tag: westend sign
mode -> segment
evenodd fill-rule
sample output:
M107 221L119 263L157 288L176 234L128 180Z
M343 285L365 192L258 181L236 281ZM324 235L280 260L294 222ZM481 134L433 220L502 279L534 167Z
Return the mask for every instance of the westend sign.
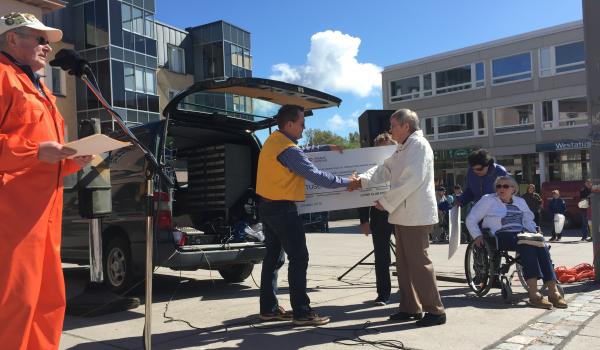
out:
M580 140L568 140L551 143L536 144L536 152L564 151L568 150L589 149L591 148L591 140L587 139L582 139Z

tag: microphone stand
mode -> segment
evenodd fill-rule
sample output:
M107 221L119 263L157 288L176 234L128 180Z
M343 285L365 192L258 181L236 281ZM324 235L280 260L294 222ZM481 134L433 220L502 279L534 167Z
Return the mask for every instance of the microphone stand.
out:
M158 162L156 158L148 148L140 142L127 126L120 115L113 109L103 96L96 85L90 81L88 75L95 79L90 67L86 65L83 73L79 77L99 101L104 109L108 112L124 133L127 140L132 142L144 155L149 165L145 172L146 180L146 260L145 287L145 321L143 334L144 340L144 349L151 350L151 338L152 332L151 328L152 318L152 294L153 260L153 247L154 237L153 216L154 200L153 202L154 182L154 177L158 175L159 187L163 179L170 187L174 184L170 177L165 173L164 169Z

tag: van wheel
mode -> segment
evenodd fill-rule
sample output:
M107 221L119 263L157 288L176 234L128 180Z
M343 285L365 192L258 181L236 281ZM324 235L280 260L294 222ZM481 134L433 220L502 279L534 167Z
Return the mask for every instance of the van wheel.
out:
M128 241L121 237L117 236L111 238L106 244L104 248L104 257L103 261L104 275L104 281L109 288L116 293L124 292L133 282L133 274L130 249Z
M241 282L245 280L252 272L254 264L250 263L246 263L242 264L237 264L225 266L218 269L219 272L226 282L233 283Z

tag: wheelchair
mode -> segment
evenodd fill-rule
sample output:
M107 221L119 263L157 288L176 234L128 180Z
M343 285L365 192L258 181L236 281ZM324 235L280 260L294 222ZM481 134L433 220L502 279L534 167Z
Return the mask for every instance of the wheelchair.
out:
M512 283L515 279L515 274L523 288L527 291L528 287L519 260L518 253L513 256L508 252L515 252L511 250L499 250L497 238L486 229L482 229L484 243L484 247L479 247L475 245L475 241L471 240L466 248L464 264L466 280L469 287L477 296L482 297L486 295L492 288L500 288L502 297L505 303L512 303L513 299ZM546 288L541 279L538 283L538 289L541 293ZM564 292L561 286L557 285L560 294L564 296Z

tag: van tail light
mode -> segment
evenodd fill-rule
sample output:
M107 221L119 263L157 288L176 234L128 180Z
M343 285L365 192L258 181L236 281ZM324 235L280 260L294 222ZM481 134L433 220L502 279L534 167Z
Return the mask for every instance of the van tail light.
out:
M174 230L172 233L174 241L175 244L179 246L184 246L187 242L187 236L185 233L178 230Z
M154 192L154 201L158 203L157 214L156 218L157 222L158 228L162 230L170 230L172 226L172 214L171 210L169 194L166 192Z

